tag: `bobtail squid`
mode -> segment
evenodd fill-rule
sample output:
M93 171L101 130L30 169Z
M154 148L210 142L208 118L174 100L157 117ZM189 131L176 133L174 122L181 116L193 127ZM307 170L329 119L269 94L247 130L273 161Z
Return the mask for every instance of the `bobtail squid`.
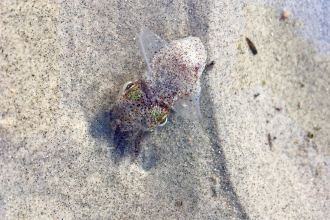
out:
M145 75L140 79L133 82L129 82L125 83L116 103L112 110L112 127L114 130L114 140L116 149L120 146L129 146L133 147L136 158L138 155L142 136L145 131L151 131L157 127L164 125L167 121L167 116L172 109L185 118L192 119L201 118L199 103L200 91L200 78L204 70L206 58L206 52L200 39L196 37L189 37L173 41L169 44L147 28L143 26L139 37L140 50L147 64L147 70Z

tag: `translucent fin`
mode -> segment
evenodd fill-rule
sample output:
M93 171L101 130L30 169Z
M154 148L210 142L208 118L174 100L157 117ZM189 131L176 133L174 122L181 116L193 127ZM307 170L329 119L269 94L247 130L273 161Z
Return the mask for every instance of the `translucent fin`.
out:
M139 38L139 44L142 55L144 58L147 64L148 70L147 75L148 77L152 77L152 71L150 67L150 63L154 55L158 52L165 46L166 46L166 42L162 40L159 36L154 33L147 28L142 26L141 31Z
M181 116L188 119L195 119L202 118L202 114L201 116L199 101L200 97L200 93L198 92L197 94L186 97L185 97L173 106L174 110Z

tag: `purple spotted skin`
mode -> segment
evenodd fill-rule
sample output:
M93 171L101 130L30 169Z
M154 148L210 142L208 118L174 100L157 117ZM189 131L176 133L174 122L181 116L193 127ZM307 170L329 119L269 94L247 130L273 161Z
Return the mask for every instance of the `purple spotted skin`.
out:
M189 37L183 39L177 40L165 45L158 51L151 55L150 59L149 74L134 82L126 84L115 105L112 110L112 126L114 129L114 140L116 147L131 145L135 152L135 157L138 156L141 138L145 131L151 131L164 122L171 109L177 110L180 115L188 118L191 113L190 108L194 108L189 106L189 102L194 102L198 109L195 117L198 117L199 108L200 78L205 66L206 54L204 47L199 38L193 37ZM198 100L194 98L198 96Z

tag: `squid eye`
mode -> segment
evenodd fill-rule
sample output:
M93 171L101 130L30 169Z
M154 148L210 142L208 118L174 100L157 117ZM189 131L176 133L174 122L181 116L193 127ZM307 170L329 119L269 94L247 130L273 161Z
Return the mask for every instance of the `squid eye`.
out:
M134 84L130 81L126 82L123 86L123 91L126 91Z
M164 126L167 122L167 115L163 120L158 126Z
M140 85L139 84L135 84L133 83L128 85L127 86L125 92L125 96L130 99L133 100L139 100L143 98L144 94L144 93Z
M153 107L151 111L151 116L153 120L158 126L162 126L166 124L167 120L167 116L169 113L169 109L165 106L159 106L157 105Z

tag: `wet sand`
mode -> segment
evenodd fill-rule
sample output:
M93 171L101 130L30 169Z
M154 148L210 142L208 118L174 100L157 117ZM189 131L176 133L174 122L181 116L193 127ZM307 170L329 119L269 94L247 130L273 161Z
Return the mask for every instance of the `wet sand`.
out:
M4 219L57 219L93 219L100 218L121 219L125 218L140 219L323 219L329 216L329 178L330 130L329 93L330 57L319 53L315 44L299 35L301 20L295 18L284 20L280 18L279 9L271 6L250 4L189 1L185 2L105 2L71 1L39 3L30 1L15 3L4 1L1 6L0 47L1 78L0 161L1 166L0 199L0 216ZM200 37L208 53L208 62L215 61L214 67L204 72L202 79L201 109L203 117L202 121L188 121L171 111L167 125L144 135L138 164L132 162L132 152L127 148L124 154L115 149L111 140L108 113L124 83L141 77L146 68L138 49L137 40L141 25L147 26L167 42L192 35ZM259 53L253 55L246 42L247 36L255 45Z

